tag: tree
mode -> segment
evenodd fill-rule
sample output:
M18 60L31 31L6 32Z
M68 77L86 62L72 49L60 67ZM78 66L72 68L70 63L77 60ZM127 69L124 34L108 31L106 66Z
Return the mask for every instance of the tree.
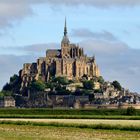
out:
M46 87L51 89L52 91L56 86L56 84L52 82L47 82L46 85Z
M4 93L2 92L0 92L0 98L4 97Z
M113 81L112 85L115 86L113 87L119 90L123 89L122 88L119 82L117 81Z
M8 83L6 83L3 87L4 92L5 91L9 91L12 90L12 86Z
M91 80L87 81L89 80L85 80L84 82L83 80L83 88L86 89L92 90L94 87L94 82Z
M104 80L102 76L101 76L99 77L98 78L98 82L102 84L104 83Z
M126 114L129 115L136 115L136 109L135 108L131 106L132 107L128 107L126 111Z
M10 80L8 84L7 82L3 87L2 91L6 91L9 92L9 91L13 93L11 94L19 93L20 91L21 83L21 79L18 75L14 74L11 78L10 76Z
M30 85L30 89L34 91L44 91L46 87L45 83L41 81L33 81Z
M14 82L18 81L19 76L15 74L11 77L10 78L10 83L16 83Z
M69 82L67 78L65 77L57 77L55 78L51 81L57 83L61 85L65 85L69 84Z
M12 92L10 91L1 91L0 94L0 98L6 96L11 96L12 94Z

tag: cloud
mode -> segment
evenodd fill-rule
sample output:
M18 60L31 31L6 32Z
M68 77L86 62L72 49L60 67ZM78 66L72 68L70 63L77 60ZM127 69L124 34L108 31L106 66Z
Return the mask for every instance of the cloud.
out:
M10 27L12 27L15 22L18 22L28 16L34 15L33 14L33 12L32 5L36 4L40 4L48 1L44 0L1 0L0 3L0 29L4 29Z
M83 28L81 29L73 29L71 35L72 37L87 38L101 39L105 40L116 41L117 39L113 34L109 32L104 30L101 32L93 32L88 29Z
M44 44L35 44L27 46L21 47L20 46L21 51L25 51L26 53L31 54L33 53L37 55L44 54L45 53L47 49L58 49L60 47L59 44L55 43L48 43ZM16 48L19 49L19 48L20 47Z
M60 47L60 45L56 43L45 43L47 44L43 43L45 44L34 44L25 46L21 46L11 47L12 46L2 47L1 45L0 50L0 54L6 54L10 55L8 54L13 54L17 56L28 55L40 56L45 55L46 50L49 49L59 49Z
M86 6L90 6L102 8L113 7L111 6L116 7L129 7L138 6L140 5L140 1L138 0L81 0L83 1L79 0L45 0L50 4L54 5L58 5L73 6L83 5Z
M27 3L28 2L20 2L20 1L18 2L14 0L13 1L7 0L3 1L5 0L1 0L0 3L0 28L11 27L14 21L21 20L23 18L32 14L32 10L31 9Z
M45 4L49 6L54 10L54 7L62 7L60 6L71 7L84 6L88 7L87 6L99 8L117 7L129 7L140 6L140 1L138 0L81 0L83 1L79 0L1 0L0 3L0 28L1 30L6 28L8 27L12 27L15 23L20 21L28 16L30 16L34 14L33 7L34 5Z
M110 55L119 54L119 55L127 52L128 50L129 52L129 48L128 45L124 43L119 41L113 42L105 40L91 39L88 39L84 40L80 42L81 46L82 46L87 49L85 50L89 55L93 55L93 53L96 54L105 55L103 54Z

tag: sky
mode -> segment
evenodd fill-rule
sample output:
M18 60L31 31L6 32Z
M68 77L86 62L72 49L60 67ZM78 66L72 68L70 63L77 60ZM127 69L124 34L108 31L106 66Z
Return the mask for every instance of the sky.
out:
M70 0L0 0L0 90L6 82L8 82L10 77L14 74L18 74L18 71L23 68L23 63L36 62L37 57L44 57L46 49L53 49L60 48L60 44L63 36L64 24L65 16L67 20L68 35L71 43L75 43L79 45L84 48L85 53L91 56L95 55L97 63L99 66L102 75L106 81L111 81L118 80L124 88L132 90L131 91L140 93L140 63L139 59L140 55L140 20L139 16L140 12L140 0Z

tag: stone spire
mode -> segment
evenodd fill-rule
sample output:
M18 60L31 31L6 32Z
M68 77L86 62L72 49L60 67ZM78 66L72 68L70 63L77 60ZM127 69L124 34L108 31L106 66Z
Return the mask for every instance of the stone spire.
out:
M64 35L62 40L62 44L69 44L69 39L67 35L67 26L66 17L65 19L64 31Z
M65 21L64 32L64 36L67 36L67 25L66 18L65 16Z

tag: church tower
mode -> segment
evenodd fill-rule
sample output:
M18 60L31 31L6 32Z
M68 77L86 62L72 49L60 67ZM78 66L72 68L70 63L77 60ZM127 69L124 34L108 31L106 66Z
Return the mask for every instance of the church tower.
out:
M70 56L70 43L69 39L67 35L67 26L66 17L65 19L65 23L64 30L64 34L63 38L61 42L61 57L64 58L69 58Z

